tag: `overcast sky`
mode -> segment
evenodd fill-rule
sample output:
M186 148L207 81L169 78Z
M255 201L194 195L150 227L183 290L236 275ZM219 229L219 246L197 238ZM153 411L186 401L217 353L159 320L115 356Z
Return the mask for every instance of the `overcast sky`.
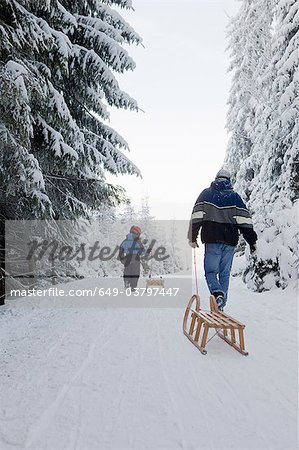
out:
M230 76L227 72L229 63L225 33L229 17L235 14L240 4L237 0L134 0L135 12L121 13L143 38L145 47L128 47L137 64L135 71L119 77L120 86L137 100L139 105L146 113L137 113L116 110L112 111L110 125L118 131L129 143L131 150L129 157L141 170L144 179L129 176L122 176L112 180L124 186L134 203L138 204L142 196L148 196L152 214L158 219L188 219L194 202L201 191L208 186L223 162L227 143L225 124L230 83Z

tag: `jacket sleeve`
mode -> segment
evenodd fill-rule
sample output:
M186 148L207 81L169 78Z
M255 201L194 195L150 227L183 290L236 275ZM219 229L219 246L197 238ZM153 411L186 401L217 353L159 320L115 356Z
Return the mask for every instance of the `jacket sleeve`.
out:
M141 242L140 240L139 242L139 248L138 253L141 258L145 256L146 255L146 251L145 248Z
M124 242L126 241L123 241L120 246L119 249L118 259L123 263L126 258L126 256L124 246Z
M190 222L189 221L188 240L191 242L195 242L198 236L198 234L202 225L204 214L204 205L205 189L199 196L196 201L192 211Z
M257 239L257 235L253 228L252 219L251 215L249 211L240 196L236 193L236 215L235 217L238 228L246 241L250 245L256 244Z

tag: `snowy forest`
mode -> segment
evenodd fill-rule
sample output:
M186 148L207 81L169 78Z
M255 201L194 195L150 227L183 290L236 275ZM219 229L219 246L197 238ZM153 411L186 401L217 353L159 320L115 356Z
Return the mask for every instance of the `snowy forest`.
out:
M299 0L0 0L0 450L293 450L298 448L298 256L299 132ZM201 244L198 235L187 238L189 223L223 230ZM212 200L194 202L201 190L213 192ZM160 259L146 259L157 247L162 250ZM213 213L209 220L204 216L209 207ZM226 241L226 232L236 239Z
M275 286L286 287L291 279L296 280L298 276L298 252L299 244L298 221L299 167L299 4L297 0L243 0L237 15L231 19L228 30L230 59L230 69L233 75L229 101L227 126L230 136L225 162L233 176L234 187L241 195L251 210L255 227L258 234L258 243L256 260L238 267L238 271L243 274L244 280L250 288L261 291ZM239 256L244 252L244 246L240 245Z
M54 220L69 219L74 221L93 217L94 212L107 211L128 200L121 186L106 182L106 173L140 175L139 169L127 158L129 147L125 139L109 126L109 107L121 108L138 111L137 102L120 88L116 75L135 69L135 64L123 44L141 44L142 39L111 5L121 8L131 8L131 0L69 2L65 1L20 1L0 0L0 7L0 153L1 157L0 178L1 197L0 204L0 221L32 219ZM2 250L4 245L4 228L2 224Z
M109 112L112 107L138 111L137 102L121 89L118 79L124 72L135 70L135 63L127 50L128 44L142 45L142 37L122 18L121 9L133 9L131 0L87 0L83 2L26 0L0 0L0 153L1 157L0 178L1 198L0 202L1 234L4 220L72 220L76 231L76 221L105 215L113 221L120 214L115 210L128 201L125 190L120 185L107 182L106 174L141 176L140 170L128 157L129 145L119 133L109 126ZM228 29L228 41L232 82L228 105L227 129L229 134L229 142L224 163L231 173L234 186L251 210L258 237L257 255L253 258L244 258L245 246L241 241L235 267L235 275L241 275L249 288L259 291L267 290L274 286L285 288L298 274L298 189L299 91L298 85L299 5L295 0L241 0L239 12L230 21Z

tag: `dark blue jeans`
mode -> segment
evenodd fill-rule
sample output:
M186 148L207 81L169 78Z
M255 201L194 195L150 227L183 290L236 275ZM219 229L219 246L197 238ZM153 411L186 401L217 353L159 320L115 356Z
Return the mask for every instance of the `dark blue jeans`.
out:
M212 243L210 244L205 244L204 268L205 272L205 276L210 293L217 291L222 291L224 295L225 302L226 304L229 284L230 273L232 265L235 249L236 247L221 243Z

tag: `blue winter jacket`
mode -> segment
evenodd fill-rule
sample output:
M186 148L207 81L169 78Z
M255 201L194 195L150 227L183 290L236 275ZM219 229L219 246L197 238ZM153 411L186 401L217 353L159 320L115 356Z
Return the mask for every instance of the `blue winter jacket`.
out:
M210 188L205 189L199 196L194 205L190 222L188 237L190 241L195 242L201 228L201 239L203 243L224 243L229 245L236 246L238 242L239 232L241 232L246 241L251 245L256 244L257 236L253 228L251 216L242 199L233 189L229 180L223 179L218 179L211 183Z
M122 260L128 256L135 256L140 257L144 256L145 252L145 251L144 247L139 238L139 236L134 233L129 233L126 237L126 239L121 243L120 247L119 256L120 260Z

